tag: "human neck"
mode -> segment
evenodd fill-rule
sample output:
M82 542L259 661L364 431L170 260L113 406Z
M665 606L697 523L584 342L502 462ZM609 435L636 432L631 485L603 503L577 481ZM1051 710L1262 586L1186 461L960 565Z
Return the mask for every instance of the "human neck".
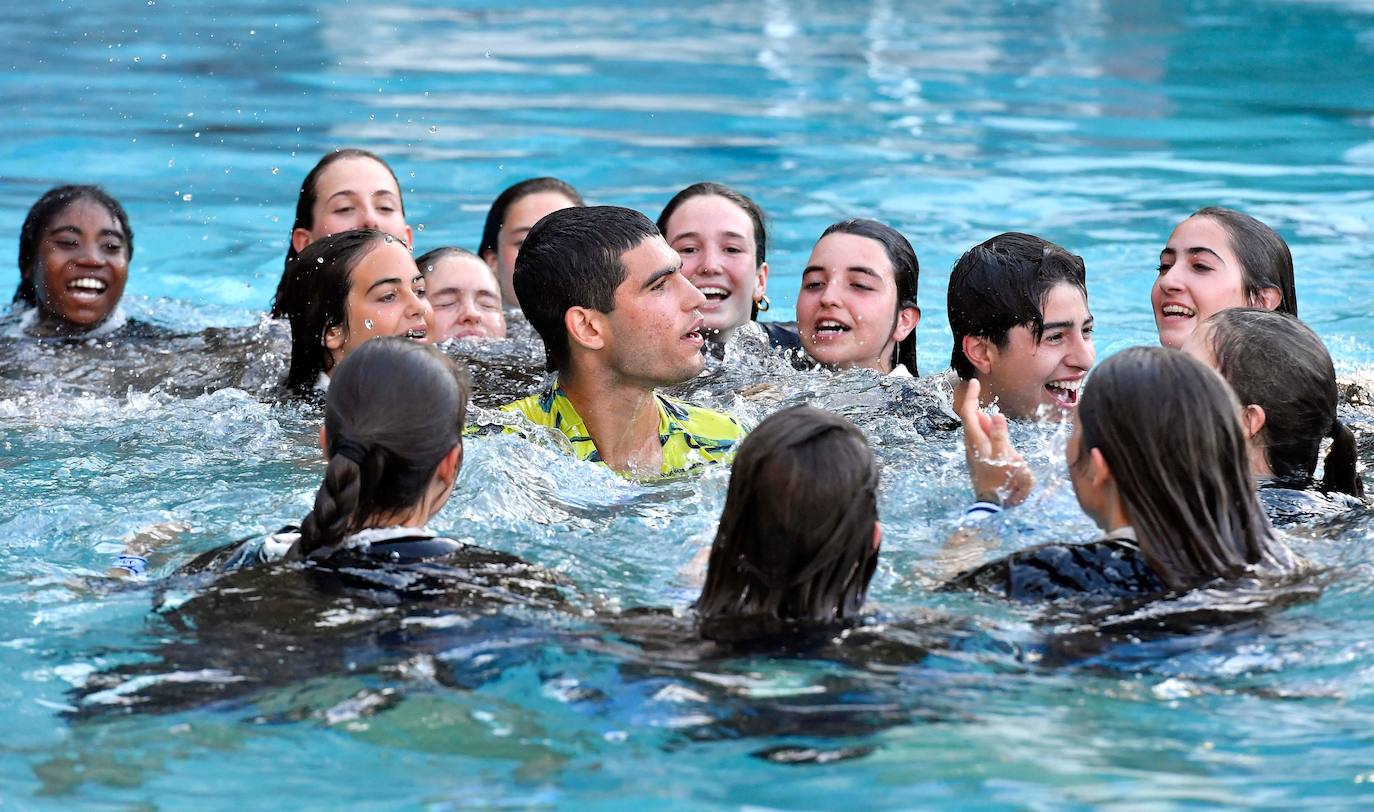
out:
M1257 478L1270 478L1274 476L1273 470L1267 458L1264 448L1252 439L1247 442L1247 456L1252 477Z
M604 369L588 369L575 363L559 374L559 385L576 409L603 462L617 472L655 476L660 472L662 464L662 446L658 436L659 416L653 388L642 383L627 381Z
M40 309L36 318L28 329L29 334L37 338L49 338L81 336L105 324L109 317L89 326L76 325L54 316Z

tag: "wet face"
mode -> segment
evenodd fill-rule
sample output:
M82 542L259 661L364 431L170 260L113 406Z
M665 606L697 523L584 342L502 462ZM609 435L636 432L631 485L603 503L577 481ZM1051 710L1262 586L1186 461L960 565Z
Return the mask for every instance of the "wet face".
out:
M98 202L90 199L77 199L51 219L41 237L35 280L36 296L42 318L63 329L81 332L97 326L105 321L120 301L127 281L129 254L126 235L114 215Z
M706 298L680 272L681 258L661 237L653 236L620 256L627 271L626 278L615 291L615 308L605 316L608 332L605 348L608 364L619 381L648 388L679 383L695 376L704 366L701 308Z
M979 370L978 376L986 397L994 398L1003 413L1012 418L1059 417L1077 408L1081 383L1096 359L1092 337L1094 324L1083 292L1074 285L1061 283L1048 290L1042 311L1044 330L1038 342L1030 326L1018 326L1010 329L1004 348L988 342L988 371Z
M1220 310L1248 305L1242 266L1231 246L1231 239L1224 227L1213 218L1204 216L1188 218L1175 229L1160 257L1159 275L1150 293L1161 345L1180 348L1201 322Z
M345 324L327 329L323 341L331 359L330 368L342 361L348 353L368 340L381 336L404 336L420 343L428 343L432 330L433 312L426 298L426 284L407 248L398 241L385 241L379 243L356 264L351 273L346 304Z
M292 234L293 244L298 252L317 239L333 234L361 228L375 228L403 239L408 246L412 242L412 231L405 221L401 203L401 193L391 173L378 161L365 157L350 157L334 161L316 179L316 199L312 210L313 224L310 229L298 228Z
M575 206L574 202L559 192L538 192L524 196L508 207L497 238L497 249L495 254L488 254L483 257L498 277L504 304L508 307L519 307L519 302L512 284L515 262L522 244L530 229L541 219L550 213Z
M758 264L756 257L753 221L745 210L730 200L714 195L700 195L683 202L667 221L665 237L682 259L684 276L705 295L706 301L701 309L708 337L717 342L727 341L732 333L749 320L753 306L764 296L768 271L766 263Z
M426 269L427 296L434 312L435 342L451 338L482 340L505 338L506 326L502 310L499 286L490 268L477 257L451 254L441 257L430 269Z
M844 233L835 233L824 237L816 245L804 271L796 308L801 341L807 352L819 362L836 368L863 367L886 373L892 370L893 347L914 330L919 319L919 310L914 307L897 308L897 291L893 267L882 244L870 238Z

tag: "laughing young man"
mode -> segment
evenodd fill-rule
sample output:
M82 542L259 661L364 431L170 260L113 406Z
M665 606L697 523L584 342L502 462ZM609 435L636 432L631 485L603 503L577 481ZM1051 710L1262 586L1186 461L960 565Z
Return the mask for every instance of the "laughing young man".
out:
M995 403L1008 418L1063 418L1078 405L1080 387L1096 358L1092 338L1094 320L1088 308L1083 259L1050 242L1026 233L1000 234L969 250L955 264L948 287L948 312L954 340L951 365L960 380L953 402L961 403L967 381L979 379L981 406Z
M658 395L655 388L687 381L703 369L701 306L706 298L681 274L681 260L650 220L637 212L614 206L566 208L543 217L527 234L515 264L514 287L526 315L545 343L549 369L558 375L542 392L503 407L539 425L556 428L569 438L579 458L603 464L620 473L643 477L673 474L705 464L730 461L744 430L730 416Z

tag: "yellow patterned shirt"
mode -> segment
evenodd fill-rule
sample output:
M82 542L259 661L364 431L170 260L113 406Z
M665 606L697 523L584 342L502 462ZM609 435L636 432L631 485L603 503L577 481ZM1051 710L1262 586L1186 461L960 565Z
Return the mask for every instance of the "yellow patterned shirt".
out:
M661 475L671 475L709 464L731 462L745 431L730 415L671 399L655 392L654 396L659 414L658 434L662 449ZM501 411L520 414L536 425L557 429L567 437L579 459L604 464L594 442L571 401L555 381L541 392L501 407Z

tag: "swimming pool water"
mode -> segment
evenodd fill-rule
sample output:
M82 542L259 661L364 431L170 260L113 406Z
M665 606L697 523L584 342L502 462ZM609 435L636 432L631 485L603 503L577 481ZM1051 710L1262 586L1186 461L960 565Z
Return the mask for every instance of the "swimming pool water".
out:
M547 565L577 585L571 612L509 611L478 619L422 605L389 609L356 597L302 610L280 582L248 580L227 596L193 581L110 587L96 578L126 531L173 519L192 528L153 563L162 577L199 552L300 519L318 482L317 411L260 399L264 353L243 368L221 369L224 347L261 354L259 319L278 280L298 183L325 149L352 144L381 152L400 175L418 248L475 244L488 201L511 181L546 173L566 178L594 201L634 206L653 216L679 187L719 179L755 196L771 214L770 293L778 319L791 317L800 269L819 231L842 216L875 216L906 232L921 258L919 353L925 373L948 364L943 283L962 250L1004 229L1035 232L1085 256L1101 356L1154 337L1147 300L1159 249L1176 221L1202 205L1234 205L1274 225L1294 248L1301 315L1327 340L1343 376L1366 381L1374 354L1374 319L1362 286L1374 283L1374 8L1355 2L916 2L602 3L201 4L157 1L30 4L6 11L0 96L11 123L0 136L0 228L13 252L25 210L56 182L100 182L127 205L136 235L127 306L137 316L180 329L241 328L251 339L201 339L163 351L2 349L0 364L0 702L9 711L0 742L0 807L586 808L619 809L1365 807L1374 791L1374 558L1368 514L1294 532L1294 547L1324 569L1322 598L1249 623L1164 641L1120 642L1093 656L1065 624L1034 625L1031 612L968 596L932 593L941 541L964 497L957 434L917 430L892 387L865 376L735 370L775 382L780 402L807 400L848 414L869 432L884 466L880 507L887 533L872 598L906 645L844 663L820 658L684 661L625 642L635 634L592 617L635 606L686 607L695 593L678 572L715 528L729 473L641 486L565 458L556 447L497 437L472 441L458 491L435 525L444 532ZM1063 437L1033 428L1019 437L1046 487L1034 505L1007 519L1004 548L1091 533L1059 472ZM771 407L708 384L700 396L755 422ZM239 385L207 392L192 373L167 384L156 372L199 352L198 375ZM160 712L116 713L128 696L158 696ZM111 672L134 677L70 712ZM11 254L0 266L0 292L18 280ZM1356 404L1347 415L1369 433L1372 412Z

